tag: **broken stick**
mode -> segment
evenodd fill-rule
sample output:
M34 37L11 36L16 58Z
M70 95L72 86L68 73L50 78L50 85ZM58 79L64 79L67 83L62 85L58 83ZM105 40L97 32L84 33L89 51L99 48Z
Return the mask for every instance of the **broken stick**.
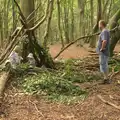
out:
M100 100L106 104L111 106L119 110L120 110L120 106L118 106L108 101L104 100L104 98L100 95L98 95L98 97Z

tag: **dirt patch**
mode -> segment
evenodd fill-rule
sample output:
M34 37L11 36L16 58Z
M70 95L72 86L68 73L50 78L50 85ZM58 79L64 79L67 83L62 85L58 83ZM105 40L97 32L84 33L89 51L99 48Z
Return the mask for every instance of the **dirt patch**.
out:
M65 50L58 58L60 59L65 58L63 59L68 59L73 58L75 59L78 58L76 59L81 58L88 56L89 54L88 49L87 51L88 47L87 49L88 46L82 47L77 47L76 45L72 45L72 46ZM54 57L58 54L57 53L61 50L61 45L60 44L57 44L50 46L50 52L53 58Z
M96 84L96 85L93 83L87 84L87 88L86 88L90 93L88 97L85 101L80 101L80 103L75 104L71 105L67 105L63 104L53 103L45 101L40 97L36 96L32 96L26 95L17 90L12 87L8 87L10 88L7 90L6 89L4 101L1 108L4 113L5 113L5 118L2 120L120 120L120 110L117 109L113 107L102 102L98 97L98 95L101 95L104 99L113 103L117 105L120 105L120 86L117 85L116 81L113 81L113 83L109 85L102 85ZM80 84L80 87L85 89L86 85L86 83ZM120 76L119 76L114 79L117 80Z

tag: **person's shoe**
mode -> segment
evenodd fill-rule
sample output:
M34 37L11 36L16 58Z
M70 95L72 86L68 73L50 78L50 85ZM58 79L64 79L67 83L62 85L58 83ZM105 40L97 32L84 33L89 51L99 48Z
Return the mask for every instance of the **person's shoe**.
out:
M104 82L102 83L106 84L110 84L111 82L111 80L109 79L104 79Z

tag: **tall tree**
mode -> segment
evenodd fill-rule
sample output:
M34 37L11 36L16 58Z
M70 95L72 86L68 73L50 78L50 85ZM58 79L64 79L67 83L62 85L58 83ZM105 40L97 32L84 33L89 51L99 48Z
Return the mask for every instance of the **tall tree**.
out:
M99 32L98 31L99 29L98 24L99 22L102 18L102 2L101 4L102 1L101 0L97 0L97 16L96 23L93 29L93 33ZM96 37L92 37L92 39L90 41L90 47L94 48L96 45Z
M80 15L79 30L80 28L80 36L83 36L84 34L84 28L85 30L84 25L84 16L85 8L85 4L86 0L78 0L78 4Z
M47 43L49 38L50 28L52 16L53 10L54 0L50 0L49 14L48 17L47 22L46 29L44 37L44 44L43 42L45 48L46 46L47 48Z
M60 0L57 0L57 10L58 14L57 12L58 16L58 24L59 36L61 40L62 47L64 47L64 42L62 34L61 23L61 11Z
M31 18L34 18L34 14L33 13L30 17L29 16L34 10L34 0L23 0L19 1L21 2L21 9L26 19L27 19L28 16L29 18L28 20L30 20L30 21L27 27L29 28L34 26L34 19ZM24 42L23 45L23 50L22 54L24 61L27 61L27 57L28 53L30 50L29 49L30 47L28 42Z
M69 34L69 10L68 1L66 0L64 0L64 24L63 22L64 26L64 30L66 42L67 43L71 42L70 41Z
M90 0L90 4L91 14L91 28L93 28L94 20L94 9L93 0Z

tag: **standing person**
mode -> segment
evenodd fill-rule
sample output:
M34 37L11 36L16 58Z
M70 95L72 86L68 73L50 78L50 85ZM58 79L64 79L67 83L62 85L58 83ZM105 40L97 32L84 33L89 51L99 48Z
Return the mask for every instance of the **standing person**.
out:
M101 35L100 33L98 43L97 50L98 55L99 53L99 58L100 70L102 74L103 72L104 79L104 83L110 83L110 81L108 77L108 64L109 50L110 37L110 33L106 28L106 24L104 20L100 20L99 23L99 27L101 31Z

